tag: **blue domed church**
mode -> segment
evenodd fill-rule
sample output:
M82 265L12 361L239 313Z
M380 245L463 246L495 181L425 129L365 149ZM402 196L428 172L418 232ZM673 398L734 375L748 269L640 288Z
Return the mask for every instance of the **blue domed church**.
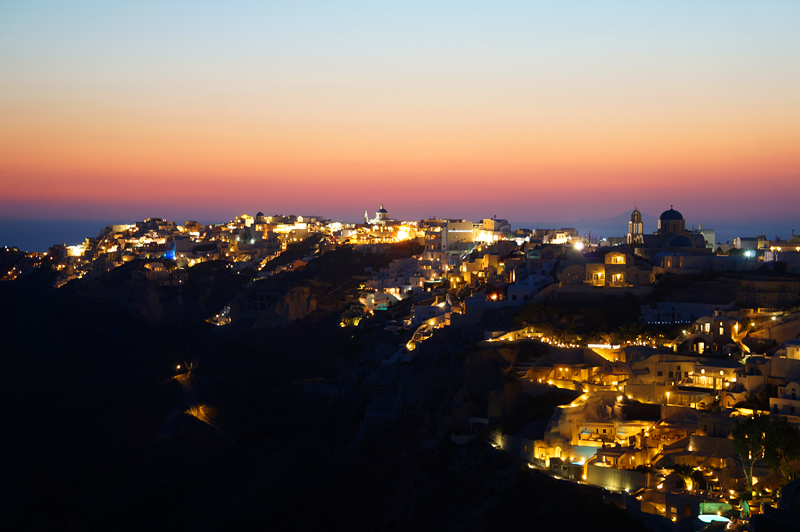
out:
M689 254L709 254L712 250L707 247L704 236L700 233L687 231L684 216L672 207L668 210L664 211L659 218L657 231L652 234L643 234L637 239L641 242L636 245L636 254L648 258L665 251L677 252ZM635 211L634 216L639 212Z

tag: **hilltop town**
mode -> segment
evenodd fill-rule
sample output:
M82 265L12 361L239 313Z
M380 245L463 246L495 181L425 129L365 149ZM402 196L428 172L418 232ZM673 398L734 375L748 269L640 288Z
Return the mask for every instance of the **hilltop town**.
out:
M646 232L638 209L617 238L596 239L573 228L512 230L508 221L494 217L476 222L458 219L396 220L383 206L361 223L335 222L318 216L242 215L225 224L205 225L191 221L181 225L160 218L107 227L78 246L57 245L40 254L3 249L3 289L12 305L3 312L10 341L21 350L31 349L21 335L40 326L37 307L25 300L33 285L47 304L117 312L145 331L160 331L168 348L153 361L152 375L174 376L181 385L180 409L145 435L158 441L146 462L115 498L114 508L129 509L147 499L145 491L174 489L188 465L165 465L166 459L188 451L241 445L284 420L287 442L325 437L301 429L303 413L345 411L338 426L334 414L324 421L336 449L376 449L407 432L414 435L413 452L448 452L450 468L481 472L482 460L510 459L531 475L546 475L565 485L594 487L607 504L625 509L634 522L651 529L677 530L689 523L727 522L729 529L795 530L800 518L800 341L800 237L772 240L744 235L728 246L716 243L713 229L688 230L681 212L665 209L653 231ZM278 415L259 402L266 389L277 394L291 388L298 412L283 404ZM92 330L108 345L120 346L120 327L110 320ZM189 431L215 443L179 441ZM170 327L184 332L181 340L168 339ZM153 418L165 415L166 406L153 407ZM486 525L486 511L473 518Z

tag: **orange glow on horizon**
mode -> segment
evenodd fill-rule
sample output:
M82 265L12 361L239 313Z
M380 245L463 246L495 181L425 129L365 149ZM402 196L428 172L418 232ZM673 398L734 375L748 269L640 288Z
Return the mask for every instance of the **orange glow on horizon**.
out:
M577 186L591 186L595 179L614 179L614 186L648 186L640 181L643 176L664 176L677 183L702 176L723 177L736 180L767 176L793 176L800 166L800 127L778 129L769 124L723 127L675 125L651 129L639 124L617 124L606 134L600 124L574 129L555 123L536 127L522 124L507 129L463 128L458 124L435 124L430 127L385 127L379 130L298 125L259 129L224 124L199 124L163 121L146 127L142 124L62 123L55 119L49 124L26 123L24 115L12 116L0 133L5 153L0 164L1 174L10 178L5 191L11 198L45 194L62 197L69 191L82 195L103 187L105 179L126 190L126 180L135 180L137 185L158 186L169 180L169 189L178 190L195 185L212 186L216 180L234 180L253 185L266 178L279 193L283 179L302 179L319 186L334 178L358 186L379 178L402 179L408 185L430 185L430 177L463 179L476 185L481 179L498 178L514 186L523 185L532 178L571 180ZM751 131L775 131L761 137ZM63 183L64 176L74 176L69 184Z
M793 3L732 6L722 18L716 6L693 2L664 6L601 5L590 2L577 6L458 4L458 9L415 2L393 5L307 7L303 4L249 3L224 9L202 4L187 18L183 8L153 3L65 6L18 3L1 8L0 71L0 214L12 219L62 213L81 216L175 206L233 214L247 207L360 217L365 207L386 202L418 215L463 216L494 214L517 220L567 220L571 217L615 216L636 201L651 214L674 202L705 216L797 218L792 199L800 196L800 71L794 68L800 48L796 22L800 9Z

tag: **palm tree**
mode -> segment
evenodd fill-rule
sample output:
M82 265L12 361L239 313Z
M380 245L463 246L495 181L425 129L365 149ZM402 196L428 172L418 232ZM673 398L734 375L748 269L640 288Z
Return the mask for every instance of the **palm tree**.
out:
M693 491L695 483L694 473L698 470L692 466L687 464L676 464L668 468L680 477L684 482L686 489L690 491Z

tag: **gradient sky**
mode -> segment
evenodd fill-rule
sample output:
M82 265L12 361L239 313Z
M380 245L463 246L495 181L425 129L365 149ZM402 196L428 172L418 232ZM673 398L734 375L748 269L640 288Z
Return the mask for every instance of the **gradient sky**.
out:
M800 2L434 2L170 2L0 1L0 219L142 219L151 215L176 219L225 220L244 212L303 213L353 221L384 202L392 215L411 220L429 215L477 218L497 215L515 222L609 217L631 209L635 197L639 208L656 215L673 204L692 220L797 219L800 183Z

